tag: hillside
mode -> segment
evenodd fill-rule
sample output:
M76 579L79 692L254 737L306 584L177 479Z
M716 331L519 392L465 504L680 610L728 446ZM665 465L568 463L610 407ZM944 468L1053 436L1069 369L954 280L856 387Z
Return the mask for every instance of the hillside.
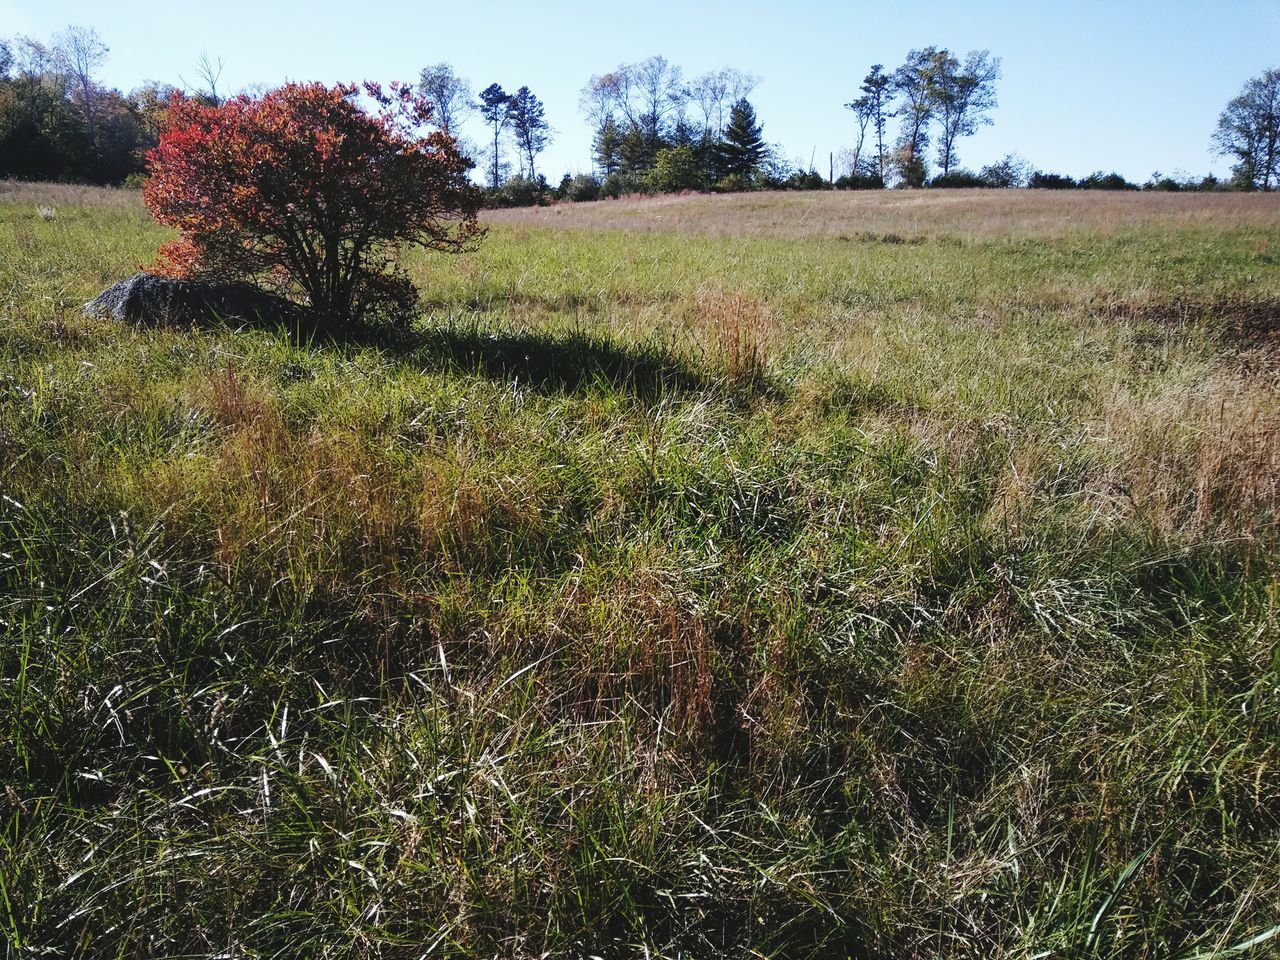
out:
M1280 604L1276 560L1280 491L1280 207L1275 196L980 193L684 197L493 213L477 254L412 258L406 265L426 295L421 323L401 336L300 343L278 329L137 329L80 315L80 303L152 259L164 236L131 192L0 184L0 774L0 928L14 956L1205 957L1274 949L1280 929Z

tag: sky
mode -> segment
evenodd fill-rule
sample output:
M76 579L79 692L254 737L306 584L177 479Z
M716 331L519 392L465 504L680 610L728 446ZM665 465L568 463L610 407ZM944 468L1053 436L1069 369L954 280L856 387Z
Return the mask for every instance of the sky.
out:
M975 169L1015 152L1036 168L1080 176L1102 168L1141 182L1155 172L1226 173L1230 163L1212 154L1210 139L1218 114L1249 78L1280 64L1280 0L1029 0L873 2L647 0L643 3L508 2L453 2L214 0L202 4L129 0L109 4L87 0L0 0L0 38L23 33L45 41L68 23L92 26L110 49L100 80L125 92L148 80L195 85L194 64L203 52L225 63L220 88L231 90L292 80L414 80L422 66L447 60L477 91L496 81L509 91L526 84L543 101L556 138L537 163L549 180L591 169L590 131L578 107L579 92L591 76L661 53L689 77L728 65L762 78L752 97L767 141L781 145L784 156L826 172L828 154L852 145L853 114L845 108L872 63L895 67L911 49L935 44L959 53L985 48L1004 62L992 124L959 144L960 164ZM476 141L484 134L475 117L462 132Z

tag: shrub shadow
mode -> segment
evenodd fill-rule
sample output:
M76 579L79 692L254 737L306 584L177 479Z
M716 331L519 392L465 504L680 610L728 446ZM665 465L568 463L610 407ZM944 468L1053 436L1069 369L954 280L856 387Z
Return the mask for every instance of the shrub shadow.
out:
M339 330L318 325L303 307L247 288L227 288L245 303L216 287L216 298L204 288L140 275L108 289L84 308L87 315L104 315L141 327L186 327L213 331L256 330L275 333L302 347L375 349L407 365L485 376L546 392L622 391L647 401L677 392L720 390L741 396L775 392L765 380L733 383L698 368L658 342L624 347L607 338L586 332L494 331L463 322L417 329L402 321L354 324ZM152 281L161 288L154 292L143 283Z
M361 328L328 339L345 346L377 349L411 366L477 374L491 379L515 382L542 392L562 393L601 390L624 391L647 401L674 392L690 392L712 388L714 382L669 350L657 344L623 348L607 338L583 332L560 334L537 331L490 331L476 327L452 325L413 331Z

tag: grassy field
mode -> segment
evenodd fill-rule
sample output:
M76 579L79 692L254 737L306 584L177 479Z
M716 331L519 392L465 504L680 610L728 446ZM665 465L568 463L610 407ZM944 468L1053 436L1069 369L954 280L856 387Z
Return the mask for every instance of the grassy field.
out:
M426 302L416 330L381 342L303 343L272 329L138 329L80 315L81 302L150 261L163 238L132 193L0 185L0 930L11 957L1179 957L1274 956L1280 940L1280 333L1280 197L965 193L688 197L497 214L479 253L410 261Z

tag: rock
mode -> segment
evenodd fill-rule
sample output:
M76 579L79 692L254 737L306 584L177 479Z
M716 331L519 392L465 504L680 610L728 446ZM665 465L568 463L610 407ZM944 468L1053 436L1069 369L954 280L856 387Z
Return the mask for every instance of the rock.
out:
M118 321L146 324L230 322L277 323L299 319L304 311L299 306L283 298L266 293L250 285L174 280L145 273L139 273L110 287L84 306L84 314L91 316L108 315Z

